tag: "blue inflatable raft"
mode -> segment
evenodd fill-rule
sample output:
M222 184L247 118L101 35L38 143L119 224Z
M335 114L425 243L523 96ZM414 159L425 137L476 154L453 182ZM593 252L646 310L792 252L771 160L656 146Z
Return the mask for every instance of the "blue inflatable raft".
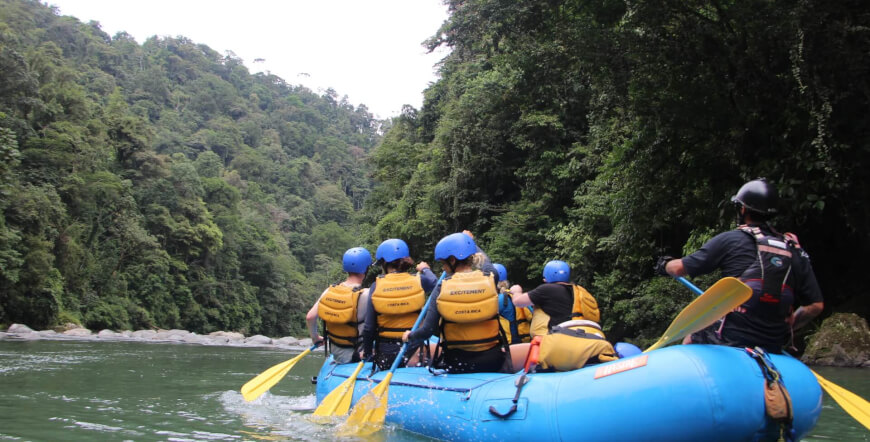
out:
M403 368L396 371L389 388L389 406L386 421L409 431L444 440L599 440L708 441L776 440L780 427L765 416L763 392L764 378L759 364L742 349L707 345L678 345L604 364L589 366L570 372L532 374L522 390L516 412L503 419L490 412L490 406L504 414L512 407L518 374L485 373L432 375L426 368ZM781 375L793 401L795 439L801 439L817 424L822 404L821 388L808 367L788 355L771 355L771 360ZM320 371L317 384L317 403L351 374L357 364L336 365L329 357ZM356 379L353 404L385 377L385 371L368 377L372 369L368 363Z

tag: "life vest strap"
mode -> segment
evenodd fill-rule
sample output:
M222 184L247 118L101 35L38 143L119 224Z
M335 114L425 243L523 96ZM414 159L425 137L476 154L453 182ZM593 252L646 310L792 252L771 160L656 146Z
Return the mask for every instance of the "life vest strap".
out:
M402 332L410 330L410 328L394 328L382 327L378 327L377 330L378 334L380 334L383 332Z
M497 342L501 340L499 336L495 336L489 338L473 340L460 340L448 341L446 340L440 341L444 343L445 347L449 347L451 345L468 345L481 344L491 342Z
M329 339L330 344L340 347L347 348L356 348L358 342L358 336L345 336L337 334L332 332L326 327L326 334ZM347 341L351 343L350 345L341 343L336 340L342 340Z
M599 336L594 334L588 333L581 329L575 329L564 327L556 326L552 326L550 333L559 333L574 337L590 339L607 340Z
M759 346L753 349L745 348L745 350L758 364L765 379L764 388L765 410L766 416L780 425L780 440L792 441L794 436L793 423L793 407L790 395L783 382L780 374L767 354Z

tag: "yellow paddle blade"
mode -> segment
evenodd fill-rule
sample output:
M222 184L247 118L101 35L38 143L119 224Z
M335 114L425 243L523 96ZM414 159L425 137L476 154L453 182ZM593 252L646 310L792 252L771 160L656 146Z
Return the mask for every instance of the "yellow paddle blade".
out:
M323 400L313 413L314 416L319 416L323 417L339 415L343 415L347 413L350 408L351 401L353 396L353 389L358 375L364 366L364 362L360 362L351 376L330 392Z
M683 309L670 325L661 338L644 352L649 352L711 325L720 318L745 302L751 297L752 289L734 277L726 277L717 282Z
M388 388L393 372L389 372L382 381L369 392L361 398L353 408L346 422L339 428L338 435L343 437L346 436L366 436L375 433L381 429L385 420L387 410Z
M301 359L311 351L310 347L297 356L284 362L274 365L249 381L242 386L241 391L243 398L247 401L252 401L267 391L284 377L291 368Z
M816 372L811 370L817 379L819 383L824 389L840 406L844 410L856 420L870 430L870 402L853 393L824 378Z

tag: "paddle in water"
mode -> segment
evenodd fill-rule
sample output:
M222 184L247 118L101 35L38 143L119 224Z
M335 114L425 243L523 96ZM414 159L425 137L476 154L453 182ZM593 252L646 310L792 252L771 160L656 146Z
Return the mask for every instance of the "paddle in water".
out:
M319 343L313 345L294 358L275 365L269 368L243 385L241 388L241 392L245 401L252 401L267 391L284 377L295 364L317 347Z
M834 383L829 381L811 369L811 371L819 383L828 394L846 412L870 431L870 403L856 394Z
M389 371L382 381L358 401L351 411L347 421L339 428L338 436L366 436L378 431L382 428L386 416L388 401L388 391L390 382L408 347L407 341L400 349ZM424 318L433 298L431 293L411 329L412 332L416 330ZM447 273L443 271L434 287L438 287Z
M357 366L354 372L344 381L327 395L313 413L313 416L321 417L338 416L346 414L349 411L356 379L363 367L365 362L361 361Z
M702 329L708 326L751 298L752 290L738 279L731 277L722 278L703 293L689 281L682 277L676 277L679 281L693 289L699 296L683 309L670 325L661 338L644 352L648 352L654 350Z
M869 430L870 430L870 403L864 399L857 395L824 378L816 372L811 370L814 375L821 386L846 412ZM683 277L676 278L687 287L696 293L701 293L700 289ZM705 294L710 291L713 287L710 288ZM699 297L696 301L701 299Z

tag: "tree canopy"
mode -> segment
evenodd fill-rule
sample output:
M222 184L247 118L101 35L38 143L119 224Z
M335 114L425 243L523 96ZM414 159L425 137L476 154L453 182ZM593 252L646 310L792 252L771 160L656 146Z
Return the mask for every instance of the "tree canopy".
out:
M124 32L109 37L96 22L82 23L34 0L0 2L0 190L0 322L21 322L40 327L72 321L94 328L182 327L197 331L228 330L277 335L303 332L305 311L323 289L323 274L335 276L340 266L334 255L359 243L354 216L371 188L365 158L378 141L380 124L363 106L354 107L331 90L321 95L268 74L251 74L233 53L222 54L184 38L151 37L141 45Z
M602 306L604 324L613 339L654 340L692 295L670 279L652 275L656 256L689 254L717 232L735 226L730 198L746 180L762 176L776 183L783 197L779 215L773 222L780 230L796 232L810 254L829 307L868 313L862 284L855 276L867 265L870 240L863 228L868 225L868 133L870 8L861 2L671 1L564 1L447 0L451 17L428 43L430 48L445 46L451 50L440 66L441 79L426 90L422 109L407 108L371 155L375 185L365 211L378 237L398 236L427 251L444 233L468 228L479 234L490 257L506 265L512 281L536 285L547 260L564 259L572 265L574 279L589 288Z
M0 2L0 266L0 322L20 321L37 326L72 320L94 327L184 327L197 331L226 329L273 334L303 331L305 311L325 285L341 277L339 256L350 245L374 246L389 237L406 239L415 258L430 260L435 242L446 234L469 228L493 259L506 265L511 281L535 286L548 259L570 262L574 279L596 295L610 339L653 342L692 295L672 280L652 275L657 256L689 254L717 232L734 227L731 197L743 182L763 175L779 187L782 198L776 228L797 233L810 254L829 309L869 314L858 273L868 264L870 238L862 229L870 223L868 174L870 89L870 7L862 2L674 0L655 1L575 0L520 2L501 0L446 0L451 16L425 45L451 50L438 66L440 78L425 90L422 108L405 107L400 116L384 123L330 89L320 95L270 74L250 74L240 59L183 38L153 37L140 44L124 32L108 37L96 23L83 24L33 0ZM718 277L711 275L696 282L705 287Z

